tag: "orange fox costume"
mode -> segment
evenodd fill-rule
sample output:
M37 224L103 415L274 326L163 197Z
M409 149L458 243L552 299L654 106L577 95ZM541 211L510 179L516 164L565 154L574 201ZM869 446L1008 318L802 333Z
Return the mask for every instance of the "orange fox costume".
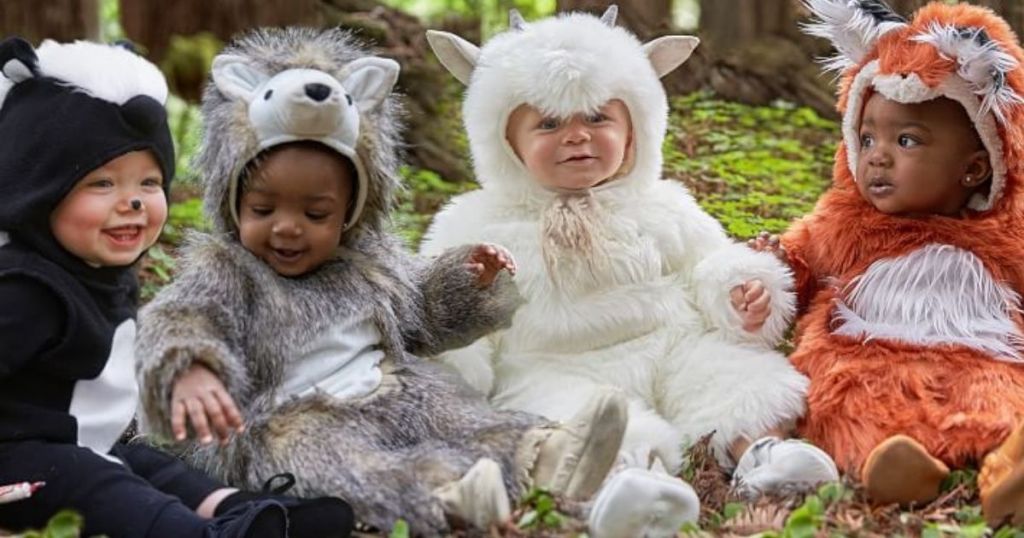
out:
M878 1L810 0L806 3L819 20L808 28L812 34L830 38L841 53L830 66L843 72L838 110L843 114L843 142L836 153L833 187L821 198L812 214L796 222L781 240L797 279L800 317L792 363L811 379L807 411L799 433L828 452L839 467L857 477L871 449L894 434L907 434L925 447L930 454L953 468L980 461L1007 438L1024 417L1024 321L1020 313L1020 295L1024 290L1024 108L1024 74L1019 67L1024 55L1007 23L986 8L929 4L907 23ZM872 90L901 103L916 103L943 96L963 104L990 156L993 172L989 191L970 200L965 218L934 216L911 218L882 214L859 195L854 176L861 110Z

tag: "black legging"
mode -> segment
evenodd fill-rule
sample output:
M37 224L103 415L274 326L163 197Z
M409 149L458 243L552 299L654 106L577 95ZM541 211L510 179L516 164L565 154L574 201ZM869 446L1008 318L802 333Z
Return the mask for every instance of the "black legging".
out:
M123 461L123 465L100 456L88 449L68 444L27 441L15 443L0 444L0 485L22 482L47 482L29 499L0 505L0 527L15 531L27 528L41 528L55 512L65 508L76 510L84 519L84 536L105 534L113 538L128 537L199 537L204 535L205 521L193 511L209 494L224 486L199 472L189 468L176 458L144 445L116 445L110 454Z

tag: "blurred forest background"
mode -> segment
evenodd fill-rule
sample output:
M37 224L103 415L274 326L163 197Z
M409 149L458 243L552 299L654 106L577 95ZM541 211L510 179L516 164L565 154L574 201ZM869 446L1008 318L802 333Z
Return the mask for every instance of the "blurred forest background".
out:
M406 185L394 225L414 249L434 212L452 195L475 188L460 112L462 88L438 63L425 42L426 28L450 30L478 44L506 28L509 8L517 8L528 21L568 9L601 13L611 2L602 0L5 0L0 3L0 35L20 35L37 45L42 39L128 40L166 73L173 95L168 107L179 156L170 220L161 243L150 252L141 269L144 301L173 278L176 248L185 229L207 227L198 198L201 191L190 162L200 141L202 127L197 106L213 57L234 34L258 26L301 25L349 28L378 54L398 60L403 67L397 90L404 95L407 128ZM666 179L682 181L735 238L744 239L761 230L782 231L792 219L807 212L830 181L834 149L839 138L832 76L823 75L815 60L830 53L828 43L802 35L798 24L808 16L799 0L619 0L619 22L646 40L672 33L697 34L703 42L688 62L663 79L671 104L669 132L664 145ZM684 476L698 487L704 503L700 524L683 530L690 535L831 536L1024 536L1018 529L989 529L981 518L971 470L953 473L944 496L927 506L911 510L867 505L855 484L826 486L816 494L798 498L769 500L750 506L730 498L720 469L696 447ZM514 523L497 531L501 536L572 535L582 527L561 515L558 500L534 491L520 506ZM1024 29L1024 0L973 0L1000 12L1019 33ZM925 0L887 0L897 12L909 16Z

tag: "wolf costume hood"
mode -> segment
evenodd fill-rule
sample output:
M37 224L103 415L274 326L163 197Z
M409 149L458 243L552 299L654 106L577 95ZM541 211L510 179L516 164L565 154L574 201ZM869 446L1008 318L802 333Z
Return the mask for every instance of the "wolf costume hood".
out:
M795 273L802 316L792 361L812 379L803 434L827 450L845 469L857 474L869 451L887 437L899 433L910 435L950 467L977 461L1000 442L1020 420L1024 402L1024 330L1020 314L1024 274L1024 197L1021 190L1024 156L1024 54L1007 24L990 10L976 6L928 4L907 21L878 0L809 0L807 4L817 20L808 27L810 33L830 39L840 53L827 66L842 73L839 99L843 142L837 150L833 185L809 215L797 221L781 239ZM975 194L960 219L937 215L910 217L882 214L860 195L855 184L861 114L871 91L895 102L913 104L944 96L962 105L989 155L992 172L988 189Z
M355 202L346 218L344 242L357 240L361 229L380 231L391 208L399 183L397 154L399 125L395 100L385 99L398 78L399 65L392 60L359 55L350 39L336 34L294 29L284 33L265 31L251 33L226 48L215 60L211 71L214 84L207 89L203 101L203 114L220 128L208 130L197 162L207 178L205 204L217 231L236 231L239 180L247 167L262 151L284 143L303 140L319 142L348 158L356 169Z

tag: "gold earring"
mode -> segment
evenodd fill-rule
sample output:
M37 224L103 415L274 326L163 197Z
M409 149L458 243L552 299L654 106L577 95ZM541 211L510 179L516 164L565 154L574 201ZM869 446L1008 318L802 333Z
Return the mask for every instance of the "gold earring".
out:
M968 186L969 185L972 183L973 183L973 179L971 175L967 175L965 178L965 182Z

